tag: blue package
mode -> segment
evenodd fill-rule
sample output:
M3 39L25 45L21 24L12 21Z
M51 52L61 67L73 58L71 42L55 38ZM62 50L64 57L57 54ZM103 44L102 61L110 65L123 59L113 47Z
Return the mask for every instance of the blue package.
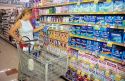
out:
M104 12L104 8L102 7L104 7L104 3L98 3L98 8L97 8L99 12Z
M91 5L90 10L92 12L98 12L97 8L97 4L90 3L90 7Z
M114 4L113 11L116 12L123 12L124 6L123 0L114 0Z
M94 30L93 26L88 26L87 28L87 32L86 36L90 38L93 38L94 36Z
M123 20L124 16L115 16L114 19L115 17L114 21L115 19L115 26L118 27L122 27L123 25Z
M115 26L115 25L114 18L115 20L114 16L105 16L105 25L111 27L109 28L114 28Z
M82 26L81 29L81 36L86 36L87 32L87 27L86 26Z
M106 45L108 44L103 42L102 45L101 50L102 54L108 54L106 53L111 54L112 49L113 48Z
M70 33L74 35L76 34L76 31L75 26L71 26L73 27L70 27Z
M122 25L123 23L122 27L125 28L125 15L123 18Z
M80 26L76 26L75 28L76 32L76 35L80 36L81 34L81 27Z
M121 47L122 46L117 46L113 45L112 50L112 57L114 57L119 59L124 60L124 58L125 48Z
M100 35L100 27L98 26L94 26L94 38L100 39L101 38Z
M109 36L110 40L111 41L118 43L123 43L123 38L124 30L113 29L111 30L110 31L110 38Z
M93 42L95 42L91 40L87 40L86 49L92 52L93 50Z
M89 17L90 16L84 16L85 25L86 24L88 24L90 20Z
M95 25L96 23L96 16L89 16L89 24L91 25Z
M81 40L82 50L85 50L86 49L87 41L86 39L83 39Z
M109 31L110 29L109 28L101 27L100 30L100 36L101 40L105 40L105 41L109 40L109 33L110 35Z
M124 31L123 40L124 45L125 43L125 33Z
M78 24L79 22L79 20L80 16L75 16L73 22L74 23Z
M98 24L104 26L105 24L105 16L97 16L96 19L96 24Z
M113 12L113 2L108 3L110 2L104 2L103 5L103 12Z
M100 53L101 52L101 48L102 44L101 42L94 41L93 50L95 52Z
M75 47L76 46L76 42L75 38L69 38L68 41L69 46L71 46Z

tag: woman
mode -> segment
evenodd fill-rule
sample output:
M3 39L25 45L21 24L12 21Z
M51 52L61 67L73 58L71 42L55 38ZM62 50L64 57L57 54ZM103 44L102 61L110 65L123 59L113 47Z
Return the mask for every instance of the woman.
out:
M12 37L18 42L22 43L26 43L24 41L28 40L26 39L21 40L23 36L27 36L30 40L33 40L33 32L37 32L41 30L43 27L41 27L34 29L33 28L30 22L30 20L32 16L32 10L30 9L27 9L23 10L22 14L21 14L14 25L10 30L9 32ZM19 31L19 37L16 32Z

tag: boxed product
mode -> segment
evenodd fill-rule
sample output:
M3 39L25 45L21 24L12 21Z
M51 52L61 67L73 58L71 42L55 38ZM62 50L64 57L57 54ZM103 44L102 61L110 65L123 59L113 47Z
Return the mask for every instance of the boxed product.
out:
M115 75L117 72L117 64L110 61L107 61L106 70L106 76L110 78L108 79L112 79L110 80L113 81L115 80Z
M90 12L98 12L97 9L97 4L90 3Z
M115 24L114 20L115 22L115 20L114 16L105 16L105 25L111 28L114 28Z
M94 38L100 39L101 38L100 35L100 27L97 25L95 25L94 28Z
M87 27L86 26L82 26L81 29L81 36L86 36L87 32Z
M103 9L102 7L103 10L101 11L106 12L113 12L113 2L107 3L109 2L104 2L103 5Z
M116 29L111 29L110 32L110 38L109 36L110 40L111 41L118 43L123 43L123 38L124 30Z
M86 36L90 38L93 38L94 36L94 30L93 26L88 26L87 28L87 32Z
M102 40L107 40L105 41L109 40L109 33L110 35L109 31L110 29L109 28L101 27L100 30L100 36Z
M96 55L95 56L98 54L100 54L101 50L102 43L100 42L94 41L93 49L93 53L94 51Z
M90 21L90 17L88 16L84 16L84 18L83 18L85 22L85 24L88 24Z
M125 61L124 55L125 57L125 48L120 46L117 46L113 45L112 50L112 57L114 57L123 61L124 59Z
M123 26L124 22L123 24L124 20L123 22L124 16L115 16L114 19L116 28L117 27L123 27Z
M80 26L76 26L75 28L76 32L76 35L79 35L80 37L81 33L81 27Z
M91 25L95 25L96 23L96 16L89 16L89 24Z
M81 40L82 50L85 50L86 48L87 40L85 39L83 39Z
M112 48L108 46L107 47L107 43L102 43L101 52L101 54L107 54L105 55L110 54L111 54Z
M113 11L116 12L123 12L124 6L123 0L114 0L114 4Z
M105 16L96 16L96 24L98 24L104 26L105 24Z
M86 49L92 52L93 52L93 47L94 41L90 40L87 40Z

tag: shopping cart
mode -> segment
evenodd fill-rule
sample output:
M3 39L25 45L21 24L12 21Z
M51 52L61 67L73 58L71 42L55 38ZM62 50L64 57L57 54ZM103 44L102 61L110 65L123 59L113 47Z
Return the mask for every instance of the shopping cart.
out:
M57 81L55 80L60 79L58 78L66 73L68 64L66 63L68 63L68 59L67 56L57 56L54 54L50 53L47 51L46 50L42 45L41 48L42 49L37 50L33 50L29 52L30 51L23 51L22 48L21 49L18 43L17 46L17 47L19 55L19 71L18 80L21 81L26 81L24 80L29 81ZM36 53L40 53L39 56L33 55Z

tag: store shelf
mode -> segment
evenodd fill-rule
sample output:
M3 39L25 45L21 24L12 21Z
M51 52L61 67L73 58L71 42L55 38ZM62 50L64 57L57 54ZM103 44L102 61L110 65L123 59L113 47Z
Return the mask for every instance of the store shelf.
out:
M81 36L70 34L71 37L76 37L86 39L95 41L104 42L116 45L125 47L125 45L123 44L121 44L113 42L110 41L110 42L102 40L91 38L83 36Z
M86 24L75 24L71 23L59 22L40 22L42 23L51 24L55 24L68 25L73 25L80 26L84 26ZM124 29L125 31L125 28L121 27L115 27L110 29ZM93 24L92 26L94 26Z
M51 31L60 32L68 33L68 31L62 30L58 30L50 29L47 31Z
M4 36L0 34L0 37L4 40L6 41L13 46L16 47L16 44L14 44L11 42Z
M118 59L117 58L113 58L113 57L112 58L107 56L104 56L105 58L104 59L109 61L111 61L116 63L122 64L121 60ZM78 48L75 48L75 47L69 46L69 48L75 49L76 50L84 51ZM102 54L98 57L103 56ZM86 50L89 51L89 50ZM106 55L104 54L104 55ZM94 55L93 55L94 56Z
M42 6L37 8L42 8L40 9L45 8L56 7L61 6L65 6L75 4L78 2L68 2L70 3L65 3L61 4L63 3L59 4L55 4L47 6Z
M107 14L112 15L123 15L121 14L125 15L125 12L87 12L89 13L85 12L87 13L61 13L49 14L42 14L39 16L50 16L63 15L109 15Z

